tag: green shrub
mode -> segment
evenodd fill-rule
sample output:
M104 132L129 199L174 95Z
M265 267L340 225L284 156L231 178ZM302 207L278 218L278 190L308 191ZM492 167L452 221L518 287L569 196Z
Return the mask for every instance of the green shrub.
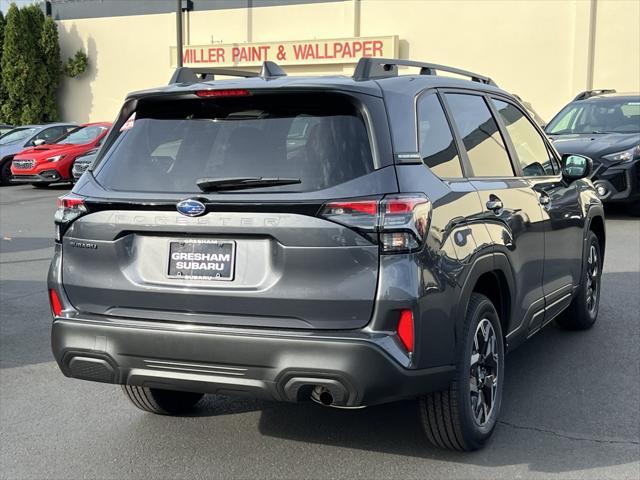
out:
M88 64L87 55L80 50L63 65L60 59L60 50L57 26L53 18L46 18L38 5L30 5L20 9L12 3L5 18L0 15L0 120L13 124L41 123L47 121L54 121L58 120L57 99L61 74L74 78L86 71Z

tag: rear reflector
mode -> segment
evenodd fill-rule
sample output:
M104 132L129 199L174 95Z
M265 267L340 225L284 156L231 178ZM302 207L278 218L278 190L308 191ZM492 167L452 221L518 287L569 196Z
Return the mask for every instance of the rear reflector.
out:
M52 289L49 289L49 297L51 309L53 316L57 317L61 315L62 309L62 305L58 295L56 291Z
M411 310L401 310L400 317L397 328L397 333L399 338L406 349L410 353L412 353L414 349L414 326L413 315Z
M226 89L224 90L202 90L196 91L196 95L203 98L218 97L231 97L246 96L250 95L249 90L243 89Z

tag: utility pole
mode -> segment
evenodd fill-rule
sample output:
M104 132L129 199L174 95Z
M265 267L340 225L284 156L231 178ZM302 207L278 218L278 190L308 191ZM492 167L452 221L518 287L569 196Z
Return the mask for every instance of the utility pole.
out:
M176 0L176 24L177 46L176 52L177 56L177 66L178 68L183 66L183 43L182 20L182 0Z

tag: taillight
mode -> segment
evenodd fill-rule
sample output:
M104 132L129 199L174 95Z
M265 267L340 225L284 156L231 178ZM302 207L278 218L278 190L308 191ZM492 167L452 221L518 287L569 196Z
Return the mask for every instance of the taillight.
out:
M70 224L75 220L88 212L84 199L73 194L68 194L58 198L56 203L57 209L54 218L56 229L56 241L60 242L62 236Z
M222 90L199 90L195 92L197 96L202 98L219 97L231 97L246 96L250 95L249 90L243 89L224 89Z
M58 295L56 291L52 289L49 289L49 297L52 314L57 317L61 315L62 309L62 304Z
M400 317L398 323L397 329L397 333L398 337L405 348L411 354L414 350L414 325L413 314L411 310L402 310L400 313Z
M327 202L321 209L320 216L327 219L369 234L376 234L382 251L386 253L402 253L416 250L422 247L427 234L431 211L431 205L429 199L422 194L400 194L396 195L388 195L380 199L345 200Z

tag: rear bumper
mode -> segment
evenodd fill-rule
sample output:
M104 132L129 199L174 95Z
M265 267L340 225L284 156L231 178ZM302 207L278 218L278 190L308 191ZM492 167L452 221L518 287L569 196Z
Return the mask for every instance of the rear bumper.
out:
M362 332L344 333L339 336L306 334L291 332L283 334L245 329L234 330L150 322L120 322L57 318L52 325L52 351L63 373L69 377L119 384L127 384L177 390L226 394L241 394L283 401L296 401L308 399L312 389L316 384L327 388L332 394L335 406L355 407L392 401L446 388L455 373L453 365L419 370L404 368L385 350L385 345L396 341L389 336L379 335L369 338Z

